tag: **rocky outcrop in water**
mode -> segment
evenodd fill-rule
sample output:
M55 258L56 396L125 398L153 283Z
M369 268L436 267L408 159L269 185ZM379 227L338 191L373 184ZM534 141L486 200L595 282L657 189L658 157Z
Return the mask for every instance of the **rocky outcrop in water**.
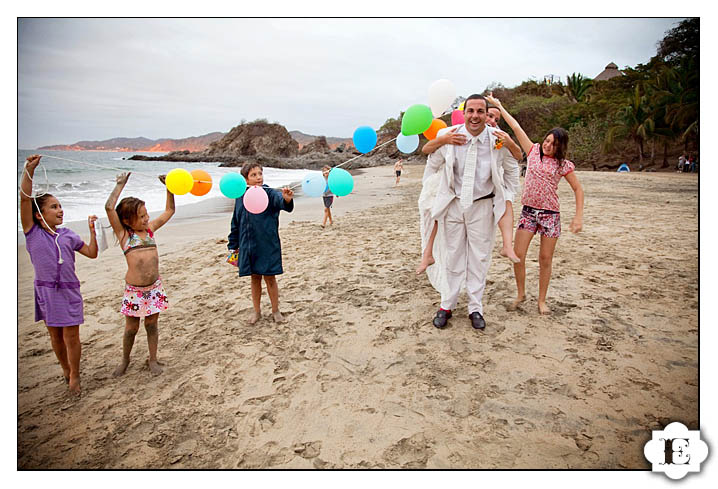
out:
M407 155L401 154L394 143L390 143L371 152L367 155L362 155L352 146L343 144L334 149L329 146L326 137L320 136L300 149L298 144L283 126L262 121L244 123L235 127L221 139L209 145L207 149L199 152L177 151L158 157L149 157L141 155L134 155L129 159L153 161L198 162L221 162L220 166L229 167L240 167L246 162L257 162L265 166L290 169L319 169L325 165L334 166L352 160L342 167L348 169L378 166L392 163L399 158L407 159ZM397 135L387 131L378 133L378 146L393 139ZM414 158L422 158L421 154L416 154Z

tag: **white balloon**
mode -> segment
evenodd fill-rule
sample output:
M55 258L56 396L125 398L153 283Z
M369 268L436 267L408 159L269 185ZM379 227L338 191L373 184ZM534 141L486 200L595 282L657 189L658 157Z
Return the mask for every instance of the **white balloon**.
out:
M429 88L429 105L434 116L434 117L440 117L456 98L456 91L454 86L448 79L441 79L434 82Z

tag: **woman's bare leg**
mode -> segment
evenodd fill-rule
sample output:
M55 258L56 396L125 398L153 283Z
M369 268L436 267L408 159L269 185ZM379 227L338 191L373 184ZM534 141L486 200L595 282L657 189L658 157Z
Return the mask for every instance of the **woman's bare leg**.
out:
M552 272L552 260L557 242L558 238L550 238L545 236L541 236L539 255L539 288L538 307L540 314L549 314L550 310L546 303L547 292Z
M500 254L508 258L511 262L515 264L521 261L515 252L512 243L513 217L512 201L507 200L505 212L499 221L498 224L502 238L503 244Z
M416 270L416 274L418 275L425 271L429 266L435 263L435 260L433 256L433 247L435 239L438 229L438 222L434 221L433 227L429 238L425 247L419 267L418 266Z
M517 229L515 238L514 249L521 262L514 264L515 279L517 287L517 294L516 298L509 308L511 310L515 310L526 299L525 288L525 261L528 248L533 237L534 233L520 229Z

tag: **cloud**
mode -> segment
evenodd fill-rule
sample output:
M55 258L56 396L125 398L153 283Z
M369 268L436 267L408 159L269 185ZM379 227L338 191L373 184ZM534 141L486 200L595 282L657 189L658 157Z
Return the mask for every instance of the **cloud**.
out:
M679 19L153 19L20 19L18 28L19 136L20 147L124 136L185 137L217 130L224 132L244 119L264 118L304 132L349 137L358 125L378 126L413 103L426 103L428 86L439 77L451 79L460 95L482 90L494 80L510 87L530 78L552 73L563 77L575 71L593 77L612 61L621 67L646 62L655 52L655 43Z

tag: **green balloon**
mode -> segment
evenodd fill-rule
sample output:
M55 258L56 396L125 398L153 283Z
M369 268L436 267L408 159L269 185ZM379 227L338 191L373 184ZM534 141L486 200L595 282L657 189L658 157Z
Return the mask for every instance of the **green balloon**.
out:
M407 109L402 119L401 132L404 136L416 135L424 132L430 127L433 120L433 114L431 110L427 105L419 104L415 104Z

